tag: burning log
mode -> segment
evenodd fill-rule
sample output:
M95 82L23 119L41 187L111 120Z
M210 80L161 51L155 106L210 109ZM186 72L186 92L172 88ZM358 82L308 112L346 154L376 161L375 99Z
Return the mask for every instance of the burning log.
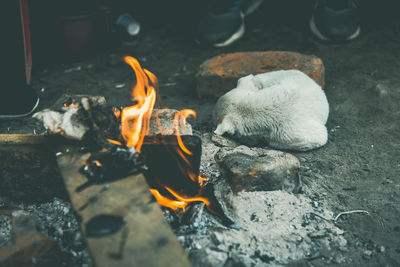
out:
M219 218L224 225L229 225L234 224L232 220L226 216L214 194L213 184L209 183L204 186L201 185L197 179L200 174L201 144L201 139L196 136L180 136L185 147L192 153L183 158L179 152L180 147L178 140L175 136L154 136L152 137L145 137L143 145L141 155L148 168L145 172L145 175L154 195L160 204L175 210L179 208L185 210L187 205L192 202L205 202L207 210Z
M200 190L200 185L197 181L193 181L190 176L197 178L199 176L199 172L201 151L201 139L196 136L181 136L182 139L186 147L192 151L192 155L188 155L184 158L180 157L177 151L179 147L177 139L175 136L160 136L145 137L141 152L141 156L149 169L145 173L148 179L149 185L153 188L159 190L166 190L163 186L167 186L175 191L183 194L186 196L195 196Z
M196 136L181 136L181 140L185 147L191 151L191 155L184 157L179 153L180 149L178 139L174 136L166 136L158 135L144 137L141 153L137 153L133 147L129 148L108 143L106 150L94 153L87 159L85 164L80 170L89 180L75 189L80 192L92 185L109 183L116 180L128 177L132 174L143 172L150 187L152 192L160 204L175 210L179 208L185 210L188 204L195 202L205 202L208 210L219 218L223 224L230 225L233 223L224 213L217 200L214 195L213 185L211 183L206 186L201 186L197 179L200 173L201 139Z

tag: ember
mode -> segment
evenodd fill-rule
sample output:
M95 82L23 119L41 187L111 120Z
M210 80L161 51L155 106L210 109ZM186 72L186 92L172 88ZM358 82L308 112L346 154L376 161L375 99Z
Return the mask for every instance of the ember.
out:
M105 145L105 147L99 152L93 153L85 163L80 170L88 179L88 182L77 188L77 192L81 191L92 184L105 183L116 179L125 177L126 175L136 173L146 168L140 161L134 147L128 148L120 146L111 142Z

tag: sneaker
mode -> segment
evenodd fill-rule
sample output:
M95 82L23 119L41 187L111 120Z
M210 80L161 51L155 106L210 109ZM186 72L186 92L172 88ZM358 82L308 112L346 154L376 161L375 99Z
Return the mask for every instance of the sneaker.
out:
M243 0L243 5L244 15L247 16L251 14L257 9L261 6L260 5L265 1L263 0Z
M7 119L23 117L30 115L37 107L39 103L39 99L37 95L34 91L30 86L23 84L19 89L21 90L16 90L10 94L2 97L1 102L3 102L0 107L0 119Z
M197 43L205 45L210 45L216 47L224 47L229 45L241 38L245 32L244 17L254 12L261 4L264 0L246 0L242 1L238 0L214 0L203 17L199 21L197 29Z
M360 27L360 21L357 6L353 0L318 0L316 4L311 18L309 24L311 32L319 39L325 41L342 41L354 39L359 36L361 30Z

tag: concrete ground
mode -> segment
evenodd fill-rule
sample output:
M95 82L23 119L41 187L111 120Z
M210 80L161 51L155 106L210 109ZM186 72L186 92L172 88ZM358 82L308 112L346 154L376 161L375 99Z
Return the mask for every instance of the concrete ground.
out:
M337 44L323 44L312 38L307 31L307 23L312 7L312 1L286 1L267 2L251 17L246 21L246 33L242 40L227 48L220 49L196 47L188 34L190 28L176 22L190 16L179 13L167 23L161 21L169 17L165 14L152 22L149 18L143 20L143 30L138 37L81 62L70 64L43 64L34 70L33 85L41 97L40 109L48 107L63 93L102 95L113 105L126 105L130 103L129 91L134 81L130 68L121 61L124 54L136 57L144 67L152 71L159 79L159 97L158 106L178 109L191 108L197 112L199 118L193 123L195 129L202 132L211 131L214 126L211 122L211 113L216 99L197 99L195 91L195 75L197 67L205 60L218 54L240 51L267 51L271 50L290 51L316 55L322 59L326 68L326 92L330 107L330 115L328 120L329 140L326 146L314 151L293 154L300 159L305 192L317 200L327 202L336 213L359 209L368 211L369 215L357 214L345 215L336 223L344 232L349 245L346 254L351 266L400 266L400 75L400 21L395 19L394 5L387 1L388 6L376 6L377 1L360 1L362 20L362 35L352 42ZM32 127L26 126L29 119L0 122L1 133L34 132ZM329 258L329 250L322 257L293 264L297 266L325 266L324 258ZM172 7L169 15L176 15Z

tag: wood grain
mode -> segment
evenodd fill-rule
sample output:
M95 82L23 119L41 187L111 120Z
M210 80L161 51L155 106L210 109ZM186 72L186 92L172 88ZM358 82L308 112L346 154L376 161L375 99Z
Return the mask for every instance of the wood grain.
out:
M73 207L80 219L81 230L89 248L92 257L97 267L132 266L154 267L158 266L169 267L186 267L191 266L179 242L166 221L159 206L153 199L145 178L142 174L133 175L106 185L100 184L91 186L77 194L76 188L88 181L79 171L84 161L89 157L89 153L83 153L77 144L60 145L60 140L41 135L0 134L0 144L6 145L9 150L15 145L15 149L20 150L22 145L39 145L50 146L61 155L56 158L62 177ZM122 216L125 222L121 230L114 234L96 238L86 236L86 223L95 216L101 214Z
M143 174L134 175L105 185L93 185L79 193L76 192L76 188L86 182L86 178L78 170L89 155L80 152L78 147L63 147L60 151L70 151L58 157L57 161L74 209L81 218L81 228L86 238L92 256L97 266L164 266L183 266L190 266L181 246L164 218L160 208L152 197ZM85 233L85 225L93 217L102 214L106 214L124 217L126 223L120 231L114 234L99 238L87 237Z

